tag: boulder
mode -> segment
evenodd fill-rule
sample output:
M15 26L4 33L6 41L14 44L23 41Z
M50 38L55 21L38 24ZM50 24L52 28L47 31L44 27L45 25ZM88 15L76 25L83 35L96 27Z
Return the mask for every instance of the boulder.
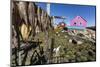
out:
M74 39L69 39L69 43L77 44L77 41Z
M67 38L67 35L65 35L65 38Z
M69 39L69 43L72 43L72 39Z
M83 42L79 40L73 39L69 39L69 43L78 44L82 44Z
M77 41L77 44L82 44L84 42L80 41Z
M77 40L76 39L72 39L72 43L75 44L77 44Z

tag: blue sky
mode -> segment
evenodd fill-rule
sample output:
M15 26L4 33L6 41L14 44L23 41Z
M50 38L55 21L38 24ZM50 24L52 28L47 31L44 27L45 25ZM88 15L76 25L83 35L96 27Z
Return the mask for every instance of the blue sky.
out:
M89 6L77 5L67 4L63 4L51 3L50 6L50 15L53 16L64 16L68 17L64 20L65 22L65 23L69 25L71 20L77 16L80 16L84 18L87 22L87 26L94 26L95 24L95 13L96 9L95 11L95 6ZM38 3L36 4L42 8L42 9L46 11L46 3ZM61 21L63 21L63 19L56 19L55 22L57 24Z

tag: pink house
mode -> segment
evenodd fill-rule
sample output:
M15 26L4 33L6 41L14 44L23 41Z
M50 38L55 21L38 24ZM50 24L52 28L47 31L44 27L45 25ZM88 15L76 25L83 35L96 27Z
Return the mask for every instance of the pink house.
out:
M87 21L83 18L81 16L77 16L72 20L71 21L70 26L74 26L85 27L87 26Z

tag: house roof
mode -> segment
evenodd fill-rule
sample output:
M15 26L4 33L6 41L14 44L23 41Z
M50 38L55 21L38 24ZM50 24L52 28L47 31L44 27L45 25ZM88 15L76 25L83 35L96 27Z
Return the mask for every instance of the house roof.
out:
M70 21L73 21L79 18L84 21L87 22L84 18L80 16L76 16L75 18Z
M84 18L80 16L76 16L75 18L71 20L70 25L73 26L81 26L86 27L87 23L87 22Z

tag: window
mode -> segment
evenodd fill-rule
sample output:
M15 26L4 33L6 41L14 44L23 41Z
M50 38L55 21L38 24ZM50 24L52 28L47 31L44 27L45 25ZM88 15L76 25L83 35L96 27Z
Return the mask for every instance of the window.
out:
M80 26L82 24L80 21Z
M76 22L74 22L74 25L76 25Z

